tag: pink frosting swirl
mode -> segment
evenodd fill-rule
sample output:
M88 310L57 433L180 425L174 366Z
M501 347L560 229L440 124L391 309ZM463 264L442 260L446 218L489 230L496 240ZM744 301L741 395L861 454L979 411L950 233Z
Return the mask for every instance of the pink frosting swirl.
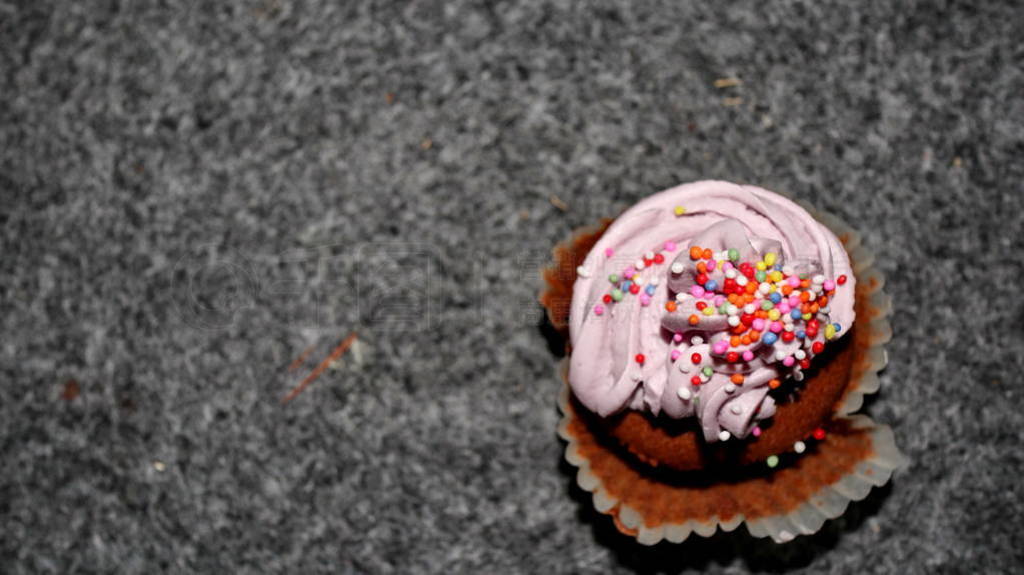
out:
M768 394L770 382L791 377L802 379L802 367L828 343L845 334L854 321L854 280L848 256L836 236L791 200L760 188L715 181L705 181L679 186L649 197L627 210L608 228L579 268L570 315L571 360L568 380L576 397L590 410L604 417L628 408L679 418L697 416L707 442L747 436L763 420L775 414L775 400ZM755 302L730 307L728 292L741 293L749 282L756 283ZM754 341L733 345L732 336L745 329L760 336ZM826 295L828 303L808 312L809 305ZM749 266L755 263L765 268L756 272Z

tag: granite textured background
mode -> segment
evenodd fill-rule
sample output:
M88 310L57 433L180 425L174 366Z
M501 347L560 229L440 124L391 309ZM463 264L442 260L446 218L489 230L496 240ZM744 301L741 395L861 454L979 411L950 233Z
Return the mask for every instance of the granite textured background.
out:
M119 1L75 2L0 0L0 571L5 573L628 572L1001 573L1024 564L1024 459L1022 417L1024 226L1024 4L1017 2L519 2ZM868 413L891 426L913 465L819 534L781 548L740 534L647 549L619 536L572 484L555 431L556 362L539 326L537 271L554 242L656 190L702 178L723 178L790 192L859 226L877 252L896 305L890 367ZM363 343L286 406L279 400L353 329ZM719 78L740 78L742 85L715 87Z

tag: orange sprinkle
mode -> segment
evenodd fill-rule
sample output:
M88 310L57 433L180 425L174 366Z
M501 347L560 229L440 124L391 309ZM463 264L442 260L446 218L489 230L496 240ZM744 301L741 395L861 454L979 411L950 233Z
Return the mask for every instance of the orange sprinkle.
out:
M732 336L730 339L730 345L733 347L737 347L739 346L741 342L741 338L738 336Z
M697 325L699 322L699 318L696 314L692 314L691 316L690 314L688 321L690 325Z
M819 302L820 306L824 307L828 305L829 298L826 296L820 296L817 301Z
M737 374L732 374L731 378L730 378L733 384L740 385L742 384L744 380L744 376L742 374L736 373Z
M692 246L689 251L689 253L691 260L697 260L701 259L702 251L700 247L696 246Z
M749 294L744 294L743 298L744 305L748 304L753 302L754 298L754 296L753 295L748 293Z
M810 312L811 314L815 314L819 312L820 306L816 303L814 303L810 305Z
M741 343L744 345L750 345L751 343L751 339L749 334L745 335L743 335L740 339Z
M767 311L763 310L756 310L755 312L755 316L756 318L765 319L769 316L768 315Z
M745 286L745 291L749 294L753 294L757 291L758 287L758 285L754 282L750 282Z
M696 266L696 270L700 273L706 273L707 271L707 267L705 262L701 261Z
M727 299L731 304L736 305L737 305L738 296L734 293L730 293L727 297Z
M760 332L756 330L751 330L750 335L751 342L755 342L759 340L761 336Z
M708 260L712 259L713 255L713 254L712 250L705 248L702 253L703 260L704 259Z
M771 390L772 389L776 389L781 386L781 381L778 379L771 379L768 384Z
M811 283L810 280L802 280L800 283L800 287L805 289L810 288Z
M677 303L674 301L669 300L665 304L665 309L670 312L675 312L677 308Z
M805 302L809 301L810 293L805 291L800 294L799 298L801 302Z
M783 295L787 296L791 294L793 290L792 286L785 284L781 289Z
M739 325L735 326L732 330L734 334L741 334L748 330L748 327L741 323Z

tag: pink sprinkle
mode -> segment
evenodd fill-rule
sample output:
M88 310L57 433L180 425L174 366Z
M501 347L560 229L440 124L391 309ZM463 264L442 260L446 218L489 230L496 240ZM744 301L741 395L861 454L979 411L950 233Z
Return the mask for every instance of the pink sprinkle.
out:
M745 361L751 361L754 359L754 355L752 351L751 350L747 350L743 352L742 356Z
M757 331L763 331L765 326L765 321L761 318L756 318L752 323L753 329Z
M729 261L725 261L724 263L723 261L722 268L723 272L734 268L733 264Z
M672 350L670 355L672 360L673 361L677 360L681 355L681 352L678 350Z
M667 241L669 242L665 242L664 247L665 250L671 252L675 251L677 248L677 244L671 241Z
M683 338L683 337L682 333L675 333L673 337L673 341L677 343L678 343L682 342Z
M728 348L728 342L725 340L721 340L716 342L713 347L713 351L717 354L722 354L726 352Z
M706 264L706 268L709 272L714 271L717 265L716 261L712 259L713 260L709 260Z
M779 304L778 309L781 314L787 314L792 309L787 301L784 301Z
M694 297L702 297L705 293L705 289L700 286L695 284L691 287L690 292Z
M647 306L651 303L651 299L650 298L646 293L642 293L639 297L640 302L642 306Z
M726 297L721 295L719 295L714 298L714 303L716 307L720 307L726 301Z
M790 286L795 288L800 286L800 279L795 275L789 277L787 281Z
M771 332L776 333L778 333L782 331L784 327L782 323L778 321L774 321L769 328Z
M799 307L801 302L800 301L799 296L795 295L792 295L789 299L789 304L792 308Z
M795 361L794 357L792 356L788 356L783 360L783 364L787 367L790 367L794 365Z
M835 287L835 283L831 280L827 280L823 283L823 287L825 291L830 291L834 289Z
M607 258L611 258L614 254L614 250L611 248L606 248L604 253Z
M755 437L760 437L760 436L762 432L761 428L759 426L755 426L752 430L752 435Z
M623 272L623 276L624 278L629 279L633 277L636 273L634 266L630 265L632 266L627 267Z
M595 315L600 316L602 315L604 311L604 307L601 305L596 305L593 310Z

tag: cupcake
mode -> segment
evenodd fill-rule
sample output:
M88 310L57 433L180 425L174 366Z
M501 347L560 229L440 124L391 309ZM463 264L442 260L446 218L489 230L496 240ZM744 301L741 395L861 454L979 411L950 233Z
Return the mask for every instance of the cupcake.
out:
M780 195L756 187L711 181L679 186L644 199L614 220L580 232L555 250L555 265L545 272L546 285L541 297L551 322L566 338L560 435L568 441L566 459L579 468L577 483L594 494L594 507L612 516L619 530L645 543L683 540L693 531L704 536L745 523L752 534L782 541L813 532L875 486L884 484L902 461L889 429L863 416L851 416L861 405L863 395L878 390L877 371L885 365L884 343L892 336L887 319L891 303L882 291L883 280L853 230L832 217L809 210Z

